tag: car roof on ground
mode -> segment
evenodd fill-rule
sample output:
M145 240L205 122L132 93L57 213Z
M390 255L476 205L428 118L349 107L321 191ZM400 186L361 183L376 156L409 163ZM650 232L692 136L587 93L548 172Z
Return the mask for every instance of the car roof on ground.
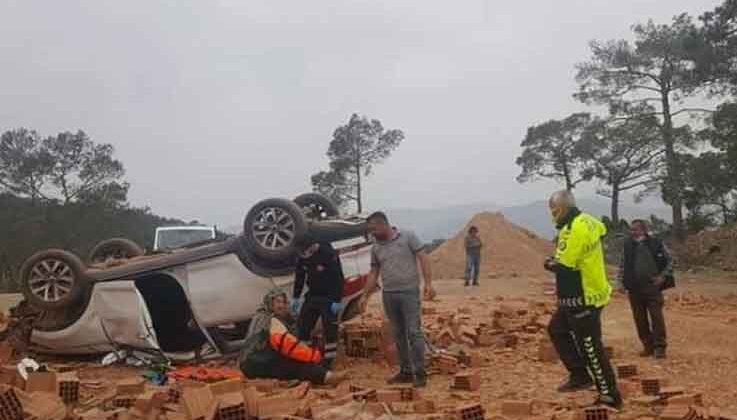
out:
M155 229L160 230L180 230L184 229L195 230L211 230L215 227L213 226L201 226L182 225L178 226L170 226L158 227Z

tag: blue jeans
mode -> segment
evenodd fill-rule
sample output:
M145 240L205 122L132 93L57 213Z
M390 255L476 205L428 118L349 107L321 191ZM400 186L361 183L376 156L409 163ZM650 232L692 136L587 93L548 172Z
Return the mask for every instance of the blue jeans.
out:
M480 263L481 259L480 256L472 255L467 255L466 260L465 281L468 285L472 279L474 284L478 284L478 281L480 269Z
M421 324L420 291L418 289L407 291L383 291L383 302L386 315L392 327L399 355L401 372L407 374L412 374L416 376L425 376L425 341Z

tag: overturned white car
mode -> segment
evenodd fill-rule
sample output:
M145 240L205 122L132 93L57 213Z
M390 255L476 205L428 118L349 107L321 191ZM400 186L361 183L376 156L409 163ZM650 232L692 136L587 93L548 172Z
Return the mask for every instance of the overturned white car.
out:
M345 276L343 320L357 314L357 299L362 292L370 266L370 244L366 236L364 219L356 217L340 217L336 208L328 199L316 194L304 194L294 200L268 199L255 204L245 217L242 234L219 242L212 240L146 256L139 246L125 239L112 239L95 246L85 265L76 255L60 250L47 250L36 253L23 264L20 275L23 294L28 304L40 311L34 323L30 342L36 351L58 354L88 354L128 349L158 352L177 359L194 357L206 348L213 357L240 349L250 319L268 291L275 287L289 289L293 281L292 271L296 258L294 243L308 232L319 240L330 241L339 252Z

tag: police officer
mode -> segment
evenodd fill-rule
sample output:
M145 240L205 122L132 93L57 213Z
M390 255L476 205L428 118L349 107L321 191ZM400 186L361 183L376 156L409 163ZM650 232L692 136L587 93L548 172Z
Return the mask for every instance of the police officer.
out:
M338 316L343 308L342 301L344 281L344 276L341 263L338 254L329 242L318 241L307 235L296 243L299 255L295 271L295 280L293 288L293 295L290 306L293 313L297 312L300 306L302 293L306 282L308 288L298 318L298 332L300 341L308 341L319 317L322 321L325 344L323 363L325 367L330 368L337 352L338 325Z
M555 273L558 305L548 327L550 337L570 375L569 380L557 389L561 392L570 392L588 388L595 384L599 395L595 403L621 409L623 402L617 387L614 373L603 347L601 329L601 313L604 306L608 304L611 293L611 287L607 279L601 239L606 233L606 228L600 221L588 214L582 212L576 207L574 195L569 191L563 190L553 194L548 202L553 220L559 232L555 256L545 260L545 268Z

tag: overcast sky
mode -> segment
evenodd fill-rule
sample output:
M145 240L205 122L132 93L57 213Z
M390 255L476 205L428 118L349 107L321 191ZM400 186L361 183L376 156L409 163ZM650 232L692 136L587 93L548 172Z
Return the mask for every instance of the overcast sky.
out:
M309 175L327 166L325 152L333 130L355 112L381 120L386 127L403 129L407 137L395 154L375 171L367 186L368 208L425 207L476 202L521 203L546 197L550 184L519 185L514 178L520 172L514 162L527 126L552 118L561 118L584 107L574 101L574 64L588 58L588 40L629 37L631 24L652 18L663 23L682 11L696 15L721 3L717 0L590 0L440 1L424 0L322 1L234 1L70 0L58 1L2 0L0 4L0 130L24 126L48 135L65 130L84 129L95 141L112 143L126 168L132 204L149 206L158 214L226 225L238 224L252 203L269 196L291 197L310 189Z

